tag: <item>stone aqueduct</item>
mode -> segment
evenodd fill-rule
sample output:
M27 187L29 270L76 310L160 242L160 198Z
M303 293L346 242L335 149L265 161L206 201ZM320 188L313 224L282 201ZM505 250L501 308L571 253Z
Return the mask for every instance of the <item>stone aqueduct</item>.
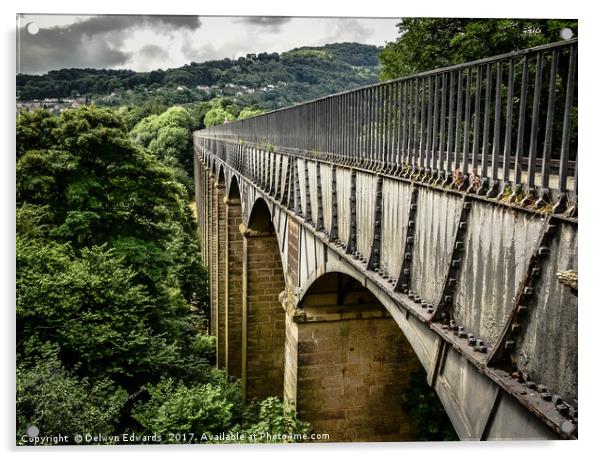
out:
M560 283L556 274L577 269L577 167L569 120L576 107L576 41L569 41L418 75L333 96L194 133L194 168L202 254L210 273L211 331L217 338L217 365L241 380L246 399L281 396L319 433L329 433L332 440L411 440L411 427L398 399L412 372L422 365L461 439L575 438L577 434L577 289Z

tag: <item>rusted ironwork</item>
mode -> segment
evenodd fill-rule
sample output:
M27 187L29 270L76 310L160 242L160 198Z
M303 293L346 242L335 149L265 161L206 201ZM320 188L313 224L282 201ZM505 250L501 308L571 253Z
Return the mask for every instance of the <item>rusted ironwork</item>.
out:
M381 249L382 213L382 205L383 195L382 191L383 183L383 177L379 175L377 182L377 190L375 198L374 213L374 234L367 266L368 270L376 271L382 274L382 271L380 266L381 256Z
M289 161L292 161L292 183L294 184L293 191L294 189L293 198L293 206L292 208L295 213L300 216L303 216L303 212L302 208L301 197L300 184L297 159L293 157L289 157Z
M356 191L356 174L355 170L352 170L351 175L350 214L349 231L347 242L346 253L357 255L357 217L356 200L357 196Z
M464 241L468 226L469 213L472 207L472 202L468 195L464 195L462 202L462 207L456 228L453 243L452 255L447 272L441 297L433 312L433 320L447 323L451 321L453 329L453 308L454 298L457 286L457 280L464 257Z
M513 370L513 351L517 342L520 338L522 330L530 313L530 307L534 304L535 292L535 284L541 273L543 264L549 253L549 247L559 225L555 217L549 216L542 227L537 244L529 259L528 265L515 296L514 303L503 330L498 340L493 346L488 359L489 364Z
M338 209L337 186L337 171L336 167L333 163L331 166L331 192L332 196L331 213L331 221L330 228L328 236L330 241L334 241L339 240L338 221Z
M410 199L410 205L408 211L408 218L406 226L406 239L404 243L403 259L401 269L396 282L395 287L395 292L407 293L411 286L411 270L415 235L418 192L418 188L412 187Z
M312 224L314 223L313 218L311 198L310 187L309 171L308 164L308 160L305 158L304 163L305 195L305 211L304 213L306 222Z
M465 337L458 337L459 327L454 330L442 323L430 321L430 317L409 298L391 290L391 285L375 272L366 271L365 274L366 280L388 293L399 308L405 310L407 318L411 315L434 331L442 341L440 362L443 363L445 354L453 350L459 353L482 373L495 383L503 392L498 392L498 397L505 394L513 398L564 439L573 439L577 438L577 406L566 403L559 396L550 393L545 385L526 380L528 375L509 372L488 362L488 356L476 350ZM319 240L326 244L330 243L329 238L304 221L303 217L290 212L286 217L295 219L297 223L308 230ZM338 243L330 247L349 263L363 270L365 265ZM552 216L551 220L573 222L572 218L561 216ZM416 189L422 187L431 188L429 184L413 183ZM450 189L450 193L466 196L466 192ZM522 212L537 213L537 210L520 208ZM265 200L274 205L273 198L264 195ZM352 181L355 187L355 169L352 169ZM477 199L488 200L483 197L470 196L471 200ZM487 437L488 426L482 433L483 438ZM436 375L431 375L431 380L434 385ZM207 160L211 157L211 153L207 151ZM211 175L211 167L206 172ZM441 363L438 373L443 368ZM547 229L549 233L555 229ZM248 186L240 188L246 190ZM542 256L546 256L544 249Z
M316 230L320 231L324 231L323 206L322 188L320 171L321 169L321 165L320 161L315 163L316 171L316 183L317 203L316 220L315 224Z

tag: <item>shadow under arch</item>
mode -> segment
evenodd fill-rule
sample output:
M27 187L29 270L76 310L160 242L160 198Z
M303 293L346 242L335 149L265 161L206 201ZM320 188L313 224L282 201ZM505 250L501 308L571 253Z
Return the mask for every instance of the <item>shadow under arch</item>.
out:
M213 176L217 176L217 161L213 158L210 157L209 163L209 167L210 171Z
M419 441L419 428L408 405L402 403L402 394L412 394L417 376L424 375L423 366L409 341L378 297L357 277L353 276L350 270L342 271L333 270L328 272L316 273L305 287L298 303L299 312L293 335L297 336L296 408L301 419L311 422L315 432L330 432L330 441Z
M261 399L271 396L283 397L284 373L285 327L285 312L279 297L286 287L281 255L278 239L272 223L272 217L265 199L258 198L253 205L246 228L244 228L244 253L243 276L244 284L243 305L243 336L242 343L247 345L243 353L243 393L246 399Z
M220 163L217 167L218 169L217 178L217 182L220 186L221 185L225 186L226 182L225 177L224 166L221 164Z
M273 225L271 212L267 203L262 197L258 197L253 204L249 217L247 228L254 232L259 232L268 233L275 236L275 230Z
M236 200L240 201L241 197L239 185L237 177L235 174L232 174L227 190L227 196L228 200Z
M406 315L404 311L398 307L396 303L388 294L373 283L368 280L367 277L350 264L342 260L329 260L318 267L315 271L310 274L299 289L298 294L299 303L301 303L308 291L316 281L318 279L326 274L336 272L345 274L356 280L372 293L384 307L395 321L412 347L414 351L427 373L432 362L431 350L435 348L435 344L438 339L437 335L432 331L428 327L412 316Z

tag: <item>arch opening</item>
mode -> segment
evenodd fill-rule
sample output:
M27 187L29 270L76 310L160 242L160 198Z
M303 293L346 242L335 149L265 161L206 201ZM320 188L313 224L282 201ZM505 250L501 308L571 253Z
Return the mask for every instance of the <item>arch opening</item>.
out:
M250 231L261 233L266 233L272 235L275 233L271 217L271 213L265 200L259 197L254 204L249 218L248 227Z
M289 335L296 337L296 393L294 397L299 417L313 424L314 432L330 433L330 441L414 441L423 439L407 397L427 387L424 370L417 356L397 324L374 294L354 278L340 272L330 272L316 279L306 292L299 305L301 311Z
M258 199L254 205L249 220L249 224L244 234L244 272L243 276L246 280L246 288L243 306L243 335L243 346L245 345L243 369L244 374L243 382L246 399L260 399L270 396L283 397L285 332L285 312L280 300L280 295L285 289L285 275L283 271L278 243L267 204L263 199Z
M237 177L233 174L232 176L228 190L228 200L236 200L240 201L241 198L239 186Z
M225 176L224 169L223 165L219 165L218 169L218 178L217 182L219 185L224 186L226 181L225 180Z

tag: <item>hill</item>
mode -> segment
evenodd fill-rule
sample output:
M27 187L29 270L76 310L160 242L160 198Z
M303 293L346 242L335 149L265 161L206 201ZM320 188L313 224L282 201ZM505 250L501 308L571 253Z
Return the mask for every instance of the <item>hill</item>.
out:
M154 98L159 104L170 105L200 101L227 96L233 98L242 105L256 105L265 109L273 109L359 86L377 82L379 70L378 55L383 48L355 43L336 43L317 47L303 47L280 53L267 53L251 54L235 59L228 58L199 63L193 62L182 67L148 72L136 72L129 70L95 69L64 69L51 71L43 75L17 74L17 99L23 101L68 98L81 98L99 105L139 104Z

